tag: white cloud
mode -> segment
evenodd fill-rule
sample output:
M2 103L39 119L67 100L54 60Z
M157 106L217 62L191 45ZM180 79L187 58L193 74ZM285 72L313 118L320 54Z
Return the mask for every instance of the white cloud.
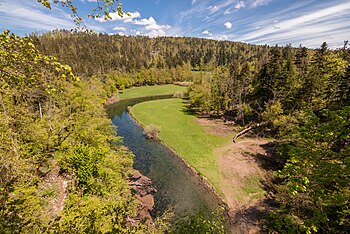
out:
M207 30L206 30L202 32L202 34L210 36L214 35Z
M232 27L232 23L230 22L226 22L224 25L227 29L231 29Z
M221 40L228 40L228 36L226 35L220 35L222 36L217 36L212 39Z
M163 30L152 30L147 33L145 34L150 37L166 36L166 32Z
M270 2L274 0L254 0L251 5L252 8L253 6L253 8L265 5L268 5L269 1Z
M164 36L166 35L165 29L169 29L172 27L168 25L162 25L158 24L154 18L152 17L148 18L146 18L139 20L135 20L131 22L136 25L140 25L144 26L145 30L149 31L146 35L151 36L149 37Z
M119 20L123 20L125 22L130 22L134 19L136 18L140 18L141 16L139 12L137 11L133 12L131 12L128 14L125 13L121 18L117 12L113 13L110 13L110 15L111 19L106 20L102 17L103 18L96 18L97 21L101 22L114 21Z
M148 18L150 19L145 18L140 20L135 20L134 19L133 24L140 25L149 25L156 24L156 22L154 18L152 17Z
M168 25L161 25L155 24L151 24L144 27L146 28L144 29L149 30L157 30L164 29L168 29L171 27Z
M231 13L229 9L228 8L226 11L225 9L224 15L232 14Z
M113 30L118 31L118 30L121 31L126 31L126 28L124 27L120 27L116 26L118 27L114 27Z
M245 5L244 1L239 1L235 6L236 9L240 9L245 7Z
M136 31L135 34L136 35L140 35L141 34L140 31Z

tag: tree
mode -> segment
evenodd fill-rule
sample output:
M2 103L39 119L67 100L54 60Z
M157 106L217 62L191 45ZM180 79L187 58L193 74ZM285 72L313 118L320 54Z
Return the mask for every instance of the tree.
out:
M96 5L97 6L92 9L92 13L87 16L90 18L102 18L106 20L111 19L111 13L118 13L119 16L123 17L124 13L122 9L122 4L117 0L96 0ZM54 1L46 0L36 0L40 3L45 7L51 9L51 5L52 3L60 5L63 7L69 8L72 17L77 26L77 29L88 30L84 23L83 19L80 15L76 6L73 2L73 0L52 0Z
M20 38L6 31L0 35L0 122L0 229L2 233L72 233L113 233L143 233L152 232L152 227L147 231L143 224L129 225L127 219L135 217L137 204L125 180L132 169L132 154L116 144L118 140L115 134L115 130L111 125L111 120L107 119L103 103L106 97L102 82L97 79L81 80L73 74L69 66L60 64L55 57L42 55L29 38Z
M289 136L292 141L289 145L286 152L290 157L284 168L280 171L279 176L283 181L278 187L277 200L281 205L281 211L273 215L273 220L270 224L272 229L283 230L291 233L310 232L333 233L347 233L350 229L349 217L350 209L349 203L350 199L349 180L350 146L350 107L348 106L336 111L323 110L319 118L311 111L304 112L299 125L295 126L294 131Z

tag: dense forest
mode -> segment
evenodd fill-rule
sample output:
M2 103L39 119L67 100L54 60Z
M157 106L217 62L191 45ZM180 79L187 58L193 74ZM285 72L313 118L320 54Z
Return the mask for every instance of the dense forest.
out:
M29 38L20 38L6 31L0 35L1 84L0 101L1 105L0 118L0 166L1 170L0 177L0 233L150 233L163 229L156 226L147 227L141 223L131 223L136 214L137 203L130 190L126 180L132 169L132 154L120 145L110 121L106 116L103 104L107 96L101 81L97 79L81 80L73 74L71 67L59 63L55 57L42 55Z
M196 38L140 37L111 36L104 34L73 33L61 30L39 35L34 34L27 38L20 38L5 32L1 36L1 124L1 201L0 228L8 233L37 231L82 232L89 230L100 232L146 232L145 225L128 225L127 220L135 214L136 205L125 180L132 167L132 155L116 143L117 139L103 108L104 101L118 90L133 86L172 83L179 81L192 81L189 91L189 102L197 114L226 118L245 128L249 128L261 135L276 138L274 148L275 180L271 186L278 209L270 214L263 225L266 231L288 233L345 233L350 231L350 145L350 50L345 42L343 49L329 50L325 42L318 49L296 48L289 46L260 46L234 42L209 40ZM63 211L60 203L62 196L67 199Z

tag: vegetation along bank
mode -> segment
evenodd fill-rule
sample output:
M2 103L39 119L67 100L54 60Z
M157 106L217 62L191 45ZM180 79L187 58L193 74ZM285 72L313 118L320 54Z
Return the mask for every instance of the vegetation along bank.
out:
M0 228L7 233L52 232L125 232L163 232L171 226L161 220L151 227L141 223L130 225L127 218L135 216L137 204L131 193L126 181L132 170L132 154L120 145L103 107L104 101L126 87L172 83L185 81L190 82L188 105L177 99L152 102L156 109L152 109L147 102L134 107L134 115L147 125L152 124L147 114L153 111L156 125L160 126L159 137L183 157L225 195L234 190L226 187L234 176L224 177L225 173L236 171L228 162L236 160L263 167L266 171L254 170L259 176L248 180L252 174L248 172L235 182L254 199L267 197L273 201L271 208L267 208L265 218L250 216L261 230L294 233L345 233L349 231L349 192L350 77L350 50L346 42L342 48L330 50L325 42L317 49L289 46L262 46L194 38L170 38L124 37L115 35L75 33L61 30L22 38L3 32L0 37L1 81L0 104L1 205ZM183 134L172 128L171 118L167 113L172 113L187 126L194 129L191 134L182 128ZM234 133L248 128L249 138L237 138L237 144L229 142ZM265 192L258 190L254 193L250 187L262 179ZM202 218L183 223L190 231ZM193 113L197 116L221 119L227 123L195 117ZM256 136L275 140L256 142ZM185 140L191 138L191 152ZM239 193L243 204L248 197ZM223 132L215 133L221 126Z

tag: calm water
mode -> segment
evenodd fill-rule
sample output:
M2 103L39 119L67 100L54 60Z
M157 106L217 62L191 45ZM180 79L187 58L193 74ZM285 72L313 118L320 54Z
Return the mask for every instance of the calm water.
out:
M166 147L154 140L146 138L141 127L136 124L127 111L127 107L145 101L163 98L168 98L171 96L164 96L160 97L152 97L122 101L113 105L108 108L109 114L113 122L117 127L117 135L123 137L123 144L129 148L135 155L134 162L134 168L138 170L143 174L151 178L158 193L154 194L155 200L155 210L161 213L170 206L174 209L175 214L180 215L187 211L193 213L201 209L209 211L215 209L218 205L214 196L203 187L200 183L182 163Z

